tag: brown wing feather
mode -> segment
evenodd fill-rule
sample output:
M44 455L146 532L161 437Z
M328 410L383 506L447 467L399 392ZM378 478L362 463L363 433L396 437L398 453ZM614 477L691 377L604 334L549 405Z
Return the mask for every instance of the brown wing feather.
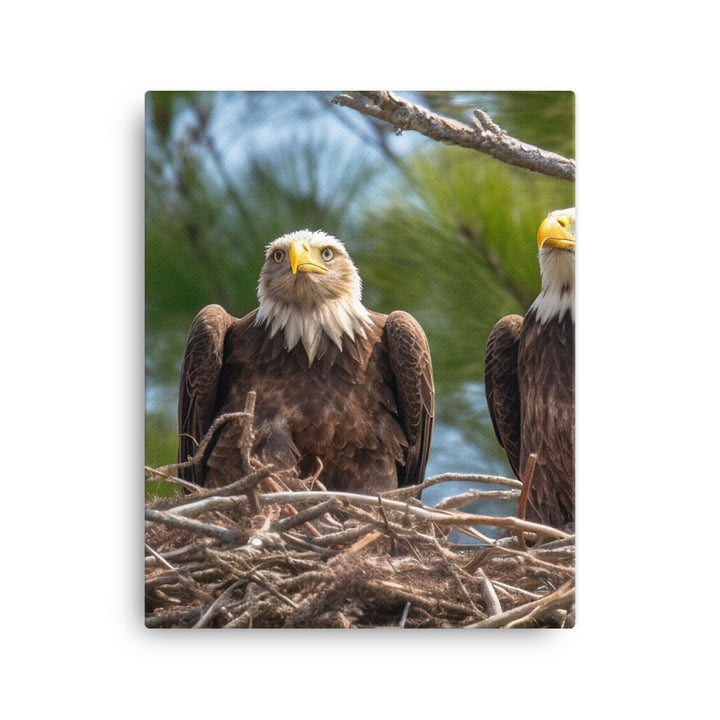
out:
M225 336L234 319L220 305L209 305L202 309L194 319L189 330L181 371L178 414L179 442L178 461L183 462L193 455L216 414L216 409L218 382L222 371ZM185 478L201 484L200 472L197 466L184 473Z
M400 487L419 483L423 480L430 448L434 419L434 385L431 359L428 341L422 328L412 316L402 311L395 311L388 316L384 330L388 349L389 359L395 382L397 407L401 426L408 440L409 447L405 464L399 473L398 482Z
M519 350L519 385L523 399L522 446L519 466L523 468L530 453L537 453L537 460L528 499L528 518L561 528L568 522L574 522L574 474L574 321L568 313L562 320L552 320L541 324L536 321L534 311L530 310L526 315Z
M507 315L497 322L491 331L487 341L485 357L485 391L489 412L498 441L505 450L514 474L520 478L519 471L521 436L520 397L518 385L518 343L524 319L518 315Z

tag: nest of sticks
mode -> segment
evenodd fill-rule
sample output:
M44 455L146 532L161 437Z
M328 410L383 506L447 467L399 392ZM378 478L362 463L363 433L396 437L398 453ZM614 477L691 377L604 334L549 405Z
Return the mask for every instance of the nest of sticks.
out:
M449 507L455 503L463 504L480 493L465 493L434 508L424 506L406 490L374 497L344 493L301 490L261 492L257 486L282 483L282 473L267 465L224 488L213 490L193 489L181 498L146 503L145 587L147 627L419 627L450 628L571 627L574 623L574 537L555 529L512 518L479 516ZM496 541L485 537L486 544L449 544L447 534L453 527L478 538L478 524L505 527L511 534ZM421 487L449 478L441 476L426 481ZM164 471L146 469L154 477ZM480 476L465 476L476 482Z
M243 477L223 488L205 489L176 477L178 465L146 469L146 480L165 479L183 488L171 499L147 500L145 511L145 587L147 627L320 628L413 627L446 628L572 627L574 623L574 535L522 519L523 501L529 482L481 475L441 475L414 486L372 496L326 491L316 477L301 478L292 470L259 465L251 459L253 394L244 412L222 416L212 426L188 465L201 461L213 437L228 421L241 423L240 465L247 469ZM419 499L424 488L453 479L505 486L506 490L471 490L428 508ZM520 517L495 517L464 512L459 508L480 497L519 497ZM494 540L477 531L476 526L500 527L507 535ZM452 543L447 538L454 528L477 544Z

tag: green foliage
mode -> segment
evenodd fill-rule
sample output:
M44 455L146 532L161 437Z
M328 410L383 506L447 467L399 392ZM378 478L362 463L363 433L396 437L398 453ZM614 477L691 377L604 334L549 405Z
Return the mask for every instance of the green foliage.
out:
M451 383L482 378L484 347L490 328L503 314L524 312L539 291L540 281L537 260L536 231L548 210L573 204L572 186L530 174L458 148L439 146L429 153L410 158L405 171L416 195L412 203L405 192L397 194L368 214L356 255L373 303L386 312L400 307L416 315L428 334L439 382L449 378Z

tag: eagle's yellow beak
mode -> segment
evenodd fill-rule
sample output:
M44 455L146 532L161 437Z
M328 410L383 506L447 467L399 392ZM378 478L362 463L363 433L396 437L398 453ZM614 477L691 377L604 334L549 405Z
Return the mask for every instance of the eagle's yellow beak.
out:
M325 273L329 270L325 265L320 256L320 249L311 245L306 239L296 239L291 244L288 255L293 275L299 272L308 272Z
M537 236L538 248L548 247L553 248L573 249L575 246L575 214L574 209L569 209L550 213L541 224Z

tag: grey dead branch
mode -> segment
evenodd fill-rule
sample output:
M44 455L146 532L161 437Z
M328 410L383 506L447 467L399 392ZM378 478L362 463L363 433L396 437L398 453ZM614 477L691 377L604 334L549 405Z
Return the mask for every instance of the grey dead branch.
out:
M575 160L547 151L513 137L495 123L483 109L475 109L473 113L473 124L469 125L456 119L443 116L410 101L390 91L371 91L341 93L333 98L334 104L351 108L363 114L388 123L398 132L410 130L418 132L436 141L456 145L481 152L505 163L549 176L571 181L575 180Z

